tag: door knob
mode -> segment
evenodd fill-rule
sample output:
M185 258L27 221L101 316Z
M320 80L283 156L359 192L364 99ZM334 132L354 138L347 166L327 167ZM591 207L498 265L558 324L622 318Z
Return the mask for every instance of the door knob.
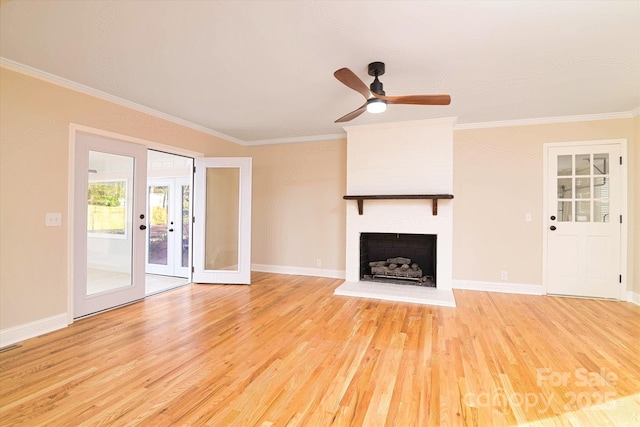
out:
M145 225L140 225L140 230L146 230L147 226Z
M556 230L556 226L552 226L554 225L550 226L550 230L552 231L555 231Z
M175 230L172 228L171 228L167 231L172 232Z
M556 216L554 215L553 215L549 218L552 220L556 220Z

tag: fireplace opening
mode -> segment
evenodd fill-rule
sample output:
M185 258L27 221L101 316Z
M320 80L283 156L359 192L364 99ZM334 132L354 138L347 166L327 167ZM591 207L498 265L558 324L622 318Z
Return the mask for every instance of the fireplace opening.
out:
M381 281L399 284L436 287L436 255L437 235L423 234L379 233L360 233L360 281Z

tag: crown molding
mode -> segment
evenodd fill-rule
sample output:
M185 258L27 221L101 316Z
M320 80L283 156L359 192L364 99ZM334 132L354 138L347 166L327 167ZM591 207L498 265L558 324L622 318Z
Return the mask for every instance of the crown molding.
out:
M458 124L454 126L454 130L478 129L504 127L520 126L539 125L560 123L589 121L606 120L631 118L640 114L640 106L635 109L625 112L619 112L595 114L567 116L561 116L538 118L501 121L470 123Z
M416 127L422 127L426 125L441 124L449 125L455 128L457 117L443 117L441 118L436 118L415 120L407 121L387 122L370 124L345 126L342 128L348 133L362 131L362 130L367 131L373 129L378 129L378 130L399 128Z
M346 139L347 136L346 133L338 133L336 134L332 134L318 135L299 137L280 138L259 140L246 141L244 144L246 146L255 146L270 145L283 144L296 143L313 142Z
M177 117L171 115L101 91L41 70L0 56L0 67L4 68L64 87L75 91L105 100L127 108L178 124L209 135L223 139L241 145L246 145L245 141Z

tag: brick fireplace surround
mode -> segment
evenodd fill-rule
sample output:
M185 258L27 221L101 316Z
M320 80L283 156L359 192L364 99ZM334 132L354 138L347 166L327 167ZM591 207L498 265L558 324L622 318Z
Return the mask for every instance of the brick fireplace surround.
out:
M359 214L357 201L347 199L346 238L346 282L334 291L336 295L341 295L448 306L455 306L452 288L452 238L453 200L439 200L437 214L433 215L431 199L366 200L362 215ZM453 129L455 118L440 119L346 127L347 135L347 195L366 195L453 194ZM437 235L437 288L360 281L360 233L396 233Z

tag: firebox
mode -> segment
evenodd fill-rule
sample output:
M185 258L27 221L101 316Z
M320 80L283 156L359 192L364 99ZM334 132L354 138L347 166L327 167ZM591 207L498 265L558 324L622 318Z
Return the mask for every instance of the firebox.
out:
M436 287L436 261L437 235L425 234L377 233L360 233L360 280L383 281L394 283Z

